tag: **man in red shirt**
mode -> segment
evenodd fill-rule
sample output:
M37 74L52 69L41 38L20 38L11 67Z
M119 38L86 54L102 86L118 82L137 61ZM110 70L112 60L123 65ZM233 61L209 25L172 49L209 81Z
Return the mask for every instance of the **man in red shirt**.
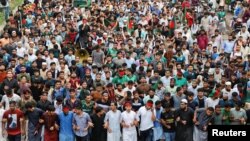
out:
M18 109L16 109L16 102L14 101L10 101L9 103L10 109L4 112L4 113L2 121L3 122L2 127L3 133L4 135L8 134L8 140L11 141L21 141L21 134L24 135L25 133L25 131L24 116L22 111ZM7 122L7 127L6 125Z

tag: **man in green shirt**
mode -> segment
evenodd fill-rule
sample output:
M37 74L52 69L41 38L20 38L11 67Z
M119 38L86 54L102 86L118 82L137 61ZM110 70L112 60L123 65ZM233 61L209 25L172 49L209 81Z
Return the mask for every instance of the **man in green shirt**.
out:
M126 76L124 71L119 71L117 76L111 81L115 84L121 83L119 84L125 84L128 80L127 81L127 76Z
M180 87L184 85L187 85L187 81L186 78L183 77L183 74L180 70L178 73L177 71L177 76L175 78L177 88L178 87Z
M222 111L222 119L223 125L230 125L230 112L231 108L229 103L226 103L223 110Z
M128 68L126 72L126 76L125 76L127 80L127 81L131 81L136 82L137 80L137 79L136 75L132 74L132 69L130 68Z
M113 47L109 48L108 51L108 55L111 55L113 59L114 58L117 56L117 51L118 53L117 48L117 44L115 41L113 44Z

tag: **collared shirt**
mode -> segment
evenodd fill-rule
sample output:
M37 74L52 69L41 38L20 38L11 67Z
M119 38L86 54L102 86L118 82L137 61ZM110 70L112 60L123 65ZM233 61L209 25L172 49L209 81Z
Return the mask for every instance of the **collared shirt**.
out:
M83 137L87 135L88 133L88 129L86 132L85 128L87 128L88 124L88 122L92 122L91 121L90 117L88 113L83 112L81 115L74 114L73 117L73 124L81 128L78 130L74 130L75 134L78 136Z
M230 53L234 50L233 49L235 42L233 41L225 41L223 45L224 52L226 53Z

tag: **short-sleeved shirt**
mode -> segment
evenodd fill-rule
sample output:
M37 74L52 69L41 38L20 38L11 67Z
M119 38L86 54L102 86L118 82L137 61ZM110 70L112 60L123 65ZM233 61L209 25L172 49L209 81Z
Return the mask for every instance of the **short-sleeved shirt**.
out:
M5 110L9 110L9 102L12 101L16 101L14 102L19 103L21 99L21 97L16 94L13 94L13 96L11 98L6 95L3 96L2 99L1 103L4 103L5 105Z
M13 111L9 110L5 111L4 116L3 114L3 119L7 119L7 131L8 135L17 135L21 133L20 124L20 119L22 119L24 117L23 112L18 109L16 109Z
M83 137L87 135L88 133L88 131L85 131L85 127L86 129L88 125L88 122L92 122L91 121L89 114L88 114L84 112L80 115L74 114L73 117L73 124L74 124L79 127L80 127L80 130L74 130L75 134L78 136Z

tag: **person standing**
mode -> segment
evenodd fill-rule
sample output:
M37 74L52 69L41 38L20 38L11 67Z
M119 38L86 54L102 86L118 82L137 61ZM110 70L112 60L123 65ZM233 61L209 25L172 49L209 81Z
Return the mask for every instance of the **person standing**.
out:
M3 135L4 137L7 133L8 137L8 141L21 141L21 134L23 135L25 134L25 130L24 117L23 112L16 108L16 102L14 101L10 101L9 104L10 109L4 112L3 119L2 118ZM7 122L7 126L6 124Z
M92 127L91 137L91 141L106 141L107 139L107 131L108 130L104 129L104 123L105 113L103 108L101 107L96 107L95 112L96 113L92 115L91 118L94 125L93 129Z
M213 107L209 107L205 109L200 109L195 111L194 115L194 119L193 120L195 125L194 128L193 140L196 141L207 141L207 138L208 134L207 129L208 125L212 125L214 122L214 115L213 117L214 112L214 108Z
M74 141L75 137L74 139L74 134L72 125L73 117L73 112L68 110L70 110L70 108L66 106L63 107L63 112L62 112L58 115L60 128L59 133L59 141Z
M194 112L191 108L187 106L188 103L186 99L182 99L180 104L180 108L178 108L175 112L175 119L177 123L176 130L176 132L175 141L193 141L193 122Z
M5 136L2 135L3 131L2 133L2 123L3 115L5 111L3 107L2 103L0 103L0 137L2 140L0 141L5 141L6 140Z
M141 121L140 126L140 132L141 140L144 141L152 141L153 139L153 132L154 122L156 119L155 115L155 111L153 107L153 103L154 104L152 100L148 100L145 106L142 107L138 110L137 115L139 119L139 116Z
M40 125L39 121L42 116L44 112L41 109L34 107L34 105L32 101L25 103L25 107L26 111L25 114L27 118L26 120L28 120L28 141L40 141L41 139L41 123Z
M78 108L77 106L74 114L73 117L73 129L75 134L76 140L77 141L88 141L88 131L89 127L93 126L92 121L89 115L89 114L86 113L82 111L82 107L80 106L78 106Z
M163 128L165 139L165 141L175 141L175 124L174 113L175 112L171 111L171 105L168 103L167 102L164 106L163 104L164 110L161 114L161 121Z
M111 109L106 115L104 120L105 124L105 126L104 126L107 130L107 141L119 141L121 137L120 127L120 123L121 113L118 109L117 111L117 103L111 102Z
M55 112L55 109L53 105L50 105L47 110L48 111L44 113L41 119L41 123L45 124L44 125L44 141L58 141L58 133L59 127L57 121L58 123L58 116Z
M156 101L155 106L155 116L156 118L154 122L154 130L153 128L154 134L153 132L154 136L154 141L158 141L162 140L163 136L163 130L161 122L161 114L163 110L161 101Z
M19 103L21 101L21 97L18 95L14 93L13 92L9 87L10 86L4 86L4 89L5 95L3 95L1 102L5 108L5 110L9 110L10 108L9 104L11 100L12 101L16 101L14 102Z
M137 117L135 112L131 110L132 108L132 106L130 102L126 102L124 105L124 106L126 110L127 111L122 112L121 117L121 124L123 128L122 130L123 134L122 137L123 135L123 141L137 141L137 134L136 127L138 123L139 120L138 117Z
M230 110L230 117L231 125L244 125L246 122L247 118L245 109L242 108L243 103L241 102L237 102L235 107Z

